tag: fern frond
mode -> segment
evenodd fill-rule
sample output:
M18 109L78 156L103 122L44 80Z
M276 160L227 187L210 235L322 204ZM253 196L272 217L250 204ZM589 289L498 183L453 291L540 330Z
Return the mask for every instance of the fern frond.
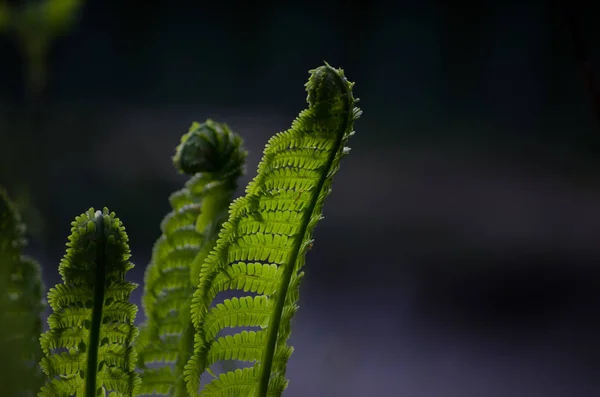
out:
M43 288L40 265L35 261L21 253L26 244L25 227L13 203L4 189L0 186L0 325L0 356L7 364L3 369L0 379L0 389L4 395L14 396L32 394L38 391L42 381L41 372L36 364L41 359L41 351L37 341L42 330L41 313L45 308L42 295Z
M195 352L184 370L189 393L193 396L199 395L200 377L204 371L210 371L210 366L225 359L231 359L252 362L254 366L224 373L206 385L200 393L202 397L280 396L287 385L285 378L286 364L293 349L286 344L291 331L291 318L297 309L298 289L306 253L312 246L312 232L321 217L324 200L331 191L332 179L339 168L341 158L350 151L344 145L353 133L353 123L361 113L351 92L353 84L347 81L341 69L335 69L326 64L312 71L307 85L309 109L302 111L289 130L276 135L269 140L256 176L248 185L245 196L234 201L230 207L229 219L224 225L214 250L208 255L201 268L198 288L194 294L191 309L192 320L195 328ZM262 327L259 331L243 331L233 336L219 336L222 330L234 327ZM234 290L246 292L243 297L217 300L217 293Z
M129 261L130 255L127 236L122 222L106 209L96 212L92 208L73 221L66 253L58 268L64 282L49 290L48 299L53 312L48 318L49 330L41 335L40 344L45 355L39 364L50 380L42 387L38 396L43 397L83 396L88 397L104 396L108 390L111 396L134 396L140 384L139 376L135 371L137 356L131 344L139 332L134 324L138 307L128 301L131 293L136 285L125 280L125 275L134 265Z
M172 161L179 171L192 176L183 188L170 196L172 210L161 223L162 234L155 244L151 261L146 270L143 305L147 319L141 328L141 334L136 346L139 356L138 366L141 370L142 383L141 394L156 394L176 396L187 395L183 377L183 369L193 351L193 338L194 332L190 317L191 298L196 287L201 264L216 242L221 225L226 220L228 207L237 186L237 179L243 174L246 152L242 146L242 140L225 125L209 120L201 124L193 123L188 133L183 136ZM162 367L147 367L153 363L161 363ZM163 366L175 363L175 369Z

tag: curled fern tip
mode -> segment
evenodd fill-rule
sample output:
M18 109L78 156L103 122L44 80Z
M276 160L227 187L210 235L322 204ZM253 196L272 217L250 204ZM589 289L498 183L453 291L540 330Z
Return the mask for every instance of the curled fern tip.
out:
M190 175L198 173L243 173L243 165L247 153L242 149L241 140L237 135L232 133L227 125L209 120L201 124L193 123L188 133L182 136L180 143L173 158L174 165L183 173Z

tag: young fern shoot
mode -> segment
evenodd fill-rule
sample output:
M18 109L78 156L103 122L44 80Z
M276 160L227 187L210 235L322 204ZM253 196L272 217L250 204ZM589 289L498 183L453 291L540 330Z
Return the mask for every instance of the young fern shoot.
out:
M306 254L312 245L312 232L321 217L324 201L331 191L332 179L339 168L341 158L349 152L345 145L361 112L355 105L357 101L352 94L353 83L347 81L342 70L326 64L312 71L306 86L309 108L302 111L289 130L276 135L269 140L256 176L247 187L246 195L231 203L229 218L224 224L215 247L201 265L198 287L193 295L191 314L195 332L194 354L185 367L185 379L190 396L215 397L280 397L287 385L285 377L286 365L293 348L286 344L291 331L291 318L297 309L298 289ZM200 376L214 364L230 359L254 363L250 366L222 374L212 380L200 391ZM219 336L222 330L237 327L262 327L259 331L245 330L232 336ZM217 300L218 293L231 290L242 292L244 297Z
M25 227L13 203L4 189L0 186L0 325L0 356L9 364L3 367L0 379L0 389L5 396L35 395L42 383L42 374L37 364L41 358L41 351L38 341L42 328L41 312L44 308L42 296L44 289L41 278L41 270L39 264L21 253L26 244L25 235Z
M142 301L147 319L143 325L136 346L139 355L138 366L141 370L142 385L140 393L166 395L174 397L188 397L183 377L184 366L193 353L194 331L190 317L191 298L196 288L201 264L214 246L220 229L228 215L227 211L237 185L237 180L244 172L244 166L247 153L243 148L241 138L226 126L208 119L204 124L194 123L187 134L183 136L173 159L176 168L181 172L192 176L183 188L170 196L172 210L161 223L162 234L155 244L151 261L146 270L144 295ZM159 362L160 366L148 367ZM168 364L175 363L174 369Z
M139 375L135 372L136 356L132 343L138 332L134 324L137 308L134 304L128 302L131 293L138 285L125 281L125 273L134 266L129 260L128 238L121 221L105 208L102 212L92 208L73 221L67 251L59 266L63 282L50 289L47 297L53 312L48 318L49 330L41 336L40 341L44 356L39 364L50 380L40 389L39 397L104 397L109 390L109 397L134 397L140 383Z

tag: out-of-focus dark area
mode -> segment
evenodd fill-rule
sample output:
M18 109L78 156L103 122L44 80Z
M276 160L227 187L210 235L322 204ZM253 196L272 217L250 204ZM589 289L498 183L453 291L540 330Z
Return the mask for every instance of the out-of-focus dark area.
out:
M239 195L255 171L268 137L287 128L305 104L307 71L325 61L344 68L364 111L351 141L352 154L343 161L309 255L291 342L296 348L289 364L287 397L375 396L379 397L596 396L600 394L600 243L600 131L562 11L555 2L452 2L453 7L432 1L385 3L248 2L86 1L53 1L54 8L28 6L29 13L18 13L25 1L0 2L0 181L18 202L31 233L29 253L42 262L46 285L55 285L72 218L91 207L109 207L124 221L131 241L136 281L140 283L163 217L169 211L168 196L185 182L170 163L176 145L191 123L209 118L227 123L242 136L250 153ZM599 4L569 3L588 46L592 63L600 71Z

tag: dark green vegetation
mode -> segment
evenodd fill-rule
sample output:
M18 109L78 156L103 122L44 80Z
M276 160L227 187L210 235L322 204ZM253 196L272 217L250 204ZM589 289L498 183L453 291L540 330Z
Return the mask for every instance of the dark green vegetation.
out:
M2 366L2 374L0 378L0 389L3 395L9 396L34 395L38 391L43 380L41 372L36 364L41 358L41 351L38 340L42 330L41 314L44 308L42 301L44 288L42 284L39 264L21 253L25 245L25 228L12 202L4 189L0 187L0 292L0 355L6 364Z
M326 65L313 70L306 86L309 107L302 111L289 129L270 138L254 179L247 186L245 196L232 200L238 178L243 174L246 155L241 138L223 124L208 120L203 124L194 123L177 148L173 160L177 169L191 177L184 187L170 196L172 210L164 219L144 280L143 307L147 318L138 331L135 322L137 307L128 300L136 285L126 280L126 273L132 266L125 227L113 212L88 210L73 221L66 254L59 267L63 282L50 289L47 300L53 311L48 320L49 330L40 336L41 352L34 340L40 335L41 287L38 265L21 256L23 230L7 195L2 193L0 253L2 280L13 284L4 287L2 316L22 316L15 329L5 328L8 338L18 339L20 356L7 352L24 363L12 379L28 379L20 384L3 384L4 395L19 396L39 390L39 397L77 396L82 397L108 396L112 397L157 394L174 396L254 397L281 396L287 385L286 366L293 349L286 343L291 333L291 320L296 310L306 253L312 248L312 232L322 216L323 207L341 160L349 151L345 144L353 132L353 123L360 115L351 87L341 70ZM37 361L48 379L40 385ZM227 371L225 366L233 359L241 367ZM239 296L225 298L223 294L233 291Z

